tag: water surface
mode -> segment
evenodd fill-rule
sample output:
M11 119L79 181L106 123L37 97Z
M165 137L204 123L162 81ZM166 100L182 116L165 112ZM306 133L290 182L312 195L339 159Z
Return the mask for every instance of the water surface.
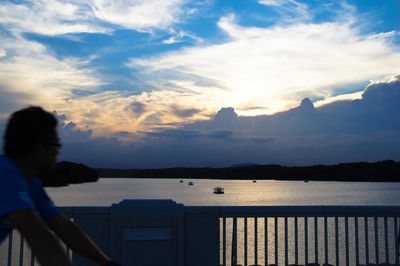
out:
M237 206L286 205L400 205L400 183L382 182L332 182L312 181L308 182L298 181L287 181L259 180L255 183L251 180L236 180L184 179L182 184L179 179L144 179L122 178L101 178L99 182L71 185L67 187L51 188L45 189L58 206L107 206L125 199L170 199L188 206L224 206L233 205ZM212 194L215 186L222 186L225 190L225 194ZM193 182L193 186L188 185L189 180Z

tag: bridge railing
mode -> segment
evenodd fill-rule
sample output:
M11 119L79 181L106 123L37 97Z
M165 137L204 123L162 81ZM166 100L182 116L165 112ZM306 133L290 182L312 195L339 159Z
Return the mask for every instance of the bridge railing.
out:
M221 253L220 260L222 265L298 265L317 264L344 265L399 264L399 207L371 206L265 206L243 207L220 207L221 227Z
M110 207L64 207L62 211L83 228L103 250L126 265L183 265L187 266L206 265L301 265L314 264L346 265L399 264L399 243L400 207L393 206L184 206L169 200L133 200L121 202ZM0 247L1 265L38 265L26 244L16 231ZM95 265L75 254L70 254L77 265Z

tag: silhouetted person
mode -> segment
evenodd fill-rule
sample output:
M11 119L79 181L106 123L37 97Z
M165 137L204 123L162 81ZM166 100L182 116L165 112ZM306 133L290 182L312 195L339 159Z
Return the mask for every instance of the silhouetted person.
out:
M76 253L101 265L119 265L107 257L86 234L74 223L68 217L64 216L47 195L43 188L40 180L36 177L41 173L51 171L55 167L61 144L57 132L57 120L52 114L39 107L28 107L12 114L7 125L4 137L4 155L0 155L0 244L13 228L17 229L28 242L41 265L46 266L69 266L73 265L71 261L57 239L55 235L59 237Z

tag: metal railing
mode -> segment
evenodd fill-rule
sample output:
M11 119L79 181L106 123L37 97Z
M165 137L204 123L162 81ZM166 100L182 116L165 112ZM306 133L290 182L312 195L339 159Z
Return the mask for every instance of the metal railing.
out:
M394 206L240 206L204 207L185 206L184 210L185 222L185 230L192 219L215 217L219 222L219 230L215 231L219 238L219 265L290 265L325 264L338 265L399 264L399 229L400 207ZM8 257L0 260L1 265L35 265L35 258L19 233L14 231L0 247L1 256ZM97 215L112 215L107 206L95 211ZM64 208L70 217L78 215L79 211L69 212L72 207ZM81 212L87 212L91 207L74 207ZM185 242L184 249L185 256L190 253Z
M221 207L221 256L220 260L222 265L264 265L273 264L277 265L322 264L338 265L399 264L399 207L367 206L270 206L268 207Z

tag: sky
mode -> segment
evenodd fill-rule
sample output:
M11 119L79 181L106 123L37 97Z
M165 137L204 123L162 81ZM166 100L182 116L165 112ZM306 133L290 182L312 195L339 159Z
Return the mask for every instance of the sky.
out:
M245 162L290 165L330 164L357 161L400 160L400 121L398 117L400 96L400 0L349 0L345 1L315 0L114 0L78 0L72 1L50 0L1 1L0 9L0 134L4 131L7 119L12 112L30 105L41 106L59 118L59 132L64 144L60 159L84 163L94 167L135 168L187 167L196 166L223 167Z

